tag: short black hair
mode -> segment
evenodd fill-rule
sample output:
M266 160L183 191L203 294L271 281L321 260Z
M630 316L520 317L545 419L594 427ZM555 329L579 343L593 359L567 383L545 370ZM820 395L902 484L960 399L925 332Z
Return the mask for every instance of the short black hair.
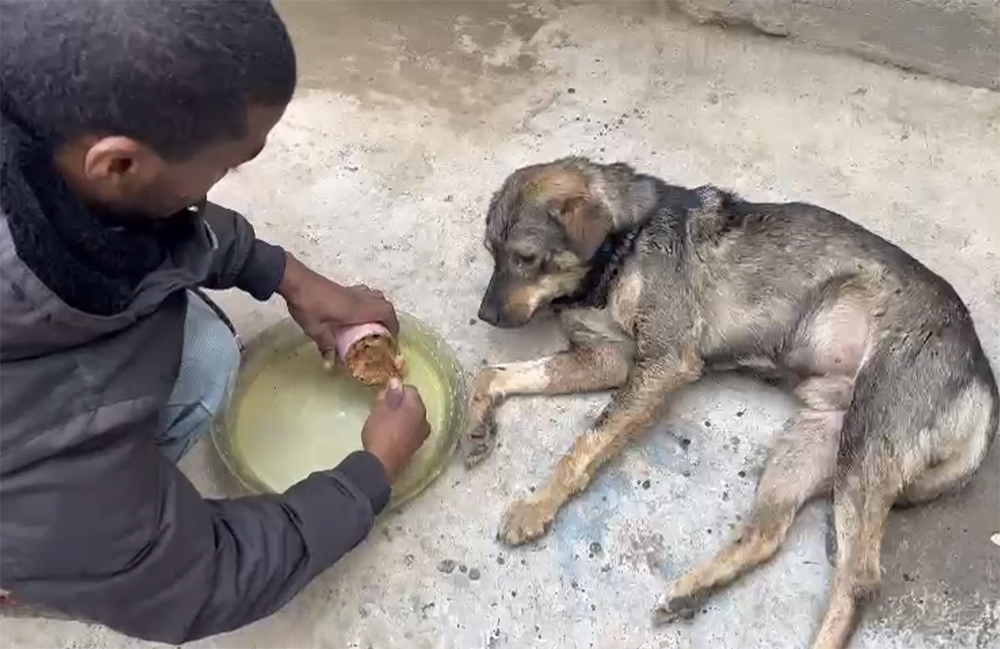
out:
M122 135L141 141L168 159L184 159L209 144L242 137L246 131L246 112L250 105L283 106L291 99L297 80L294 48L284 23L269 0L0 0L0 51L3 55L0 88L4 118L15 119L54 148L82 134Z

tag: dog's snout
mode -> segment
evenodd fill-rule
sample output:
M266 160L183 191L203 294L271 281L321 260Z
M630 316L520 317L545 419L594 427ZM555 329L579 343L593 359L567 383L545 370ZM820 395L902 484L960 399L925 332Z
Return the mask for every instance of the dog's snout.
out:
M495 270L484 293L482 299L478 314L479 319L493 326L497 326L500 322L502 318L502 314L501 301L498 297L498 276Z
M483 301L478 312L479 319L495 327L500 321L500 312L495 303L488 299Z

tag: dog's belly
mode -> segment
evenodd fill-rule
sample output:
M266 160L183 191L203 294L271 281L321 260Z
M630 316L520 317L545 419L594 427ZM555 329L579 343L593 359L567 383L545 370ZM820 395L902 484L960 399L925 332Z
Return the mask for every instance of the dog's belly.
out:
M843 410L848 408L853 398L855 380L864 365L873 345L876 324L873 316L872 302L865 294L847 293L817 309L795 335L790 349L781 362L793 376L799 377L793 392L810 407L817 410Z
M787 343L774 350L772 340L782 337L774 333L782 328L780 324L769 328L764 326L751 330L716 332L713 339L731 344L717 344L707 356L714 370L746 369L763 377L774 379L792 379L793 383L812 377L848 377L853 381L863 365L872 346L875 332L875 325L870 302L860 296L840 296L835 302L825 304L801 320L802 324L793 329Z
M744 351L731 349L710 359L713 370L747 370L764 380L788 387L810 407L819 410L842 410L848 407L853 397L855 379L863 366L872 347L877 324L873 316L872 300L862 293L845 293L820 305L795 328L786 346L772 354L750 351L767 349L766 341L750 339Z
M841 376L853 378L857 376L872 346L875 327L871 298L863 294L849 293L838 297L834 302L825 304L815 311L794 336L793 343L783 361L790 369L801 376Z

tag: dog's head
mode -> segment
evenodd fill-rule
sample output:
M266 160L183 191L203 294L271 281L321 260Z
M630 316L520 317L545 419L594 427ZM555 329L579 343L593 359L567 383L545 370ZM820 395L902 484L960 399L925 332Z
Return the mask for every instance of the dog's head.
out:
M487 216L485 245L494 258L494 270L479 311L479 318L496 327L509 328L523 325L540 309L560 297L571 295L580 288L594 254L615 227L615 220L608 199L607 168L582 158L566 158L549 163L524 167L511 174L491 199ZM624 165L614 165L629 170Z

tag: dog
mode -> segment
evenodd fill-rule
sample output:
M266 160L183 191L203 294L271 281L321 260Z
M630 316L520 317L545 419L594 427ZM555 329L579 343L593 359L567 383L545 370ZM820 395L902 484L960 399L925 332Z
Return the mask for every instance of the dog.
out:
M965 304L949 284L899 248L840 215L807 203L751 203L712 185L691 189L671 185L622 163L602 164L578 156L516 169L492 197L487 211L485 244L495 263L478 318L500 329L522 326L543 308L555 308L571 345L567 351L534 361L487 366L475 378L462 448L468 467L481 462L496 445L495 411L508 396L535 394L563 394L616 390L608 406L559 462L545 486L509 507L497 531L500 541L516 546L543 536L566 501L586 488L601 465L660 418L672 394L712 371L745 370L786 386L801 404L772 447L749 514L726 547L671 585L654 612L660 623L693 616L706 597L775 554L803 503L832 493L837 546L835 576L826 614L812 648L841 649L850 641L862 606L877 591L884 525L893 505L921 503L963 486L977 470L995 436L1000 410L997 384Z

